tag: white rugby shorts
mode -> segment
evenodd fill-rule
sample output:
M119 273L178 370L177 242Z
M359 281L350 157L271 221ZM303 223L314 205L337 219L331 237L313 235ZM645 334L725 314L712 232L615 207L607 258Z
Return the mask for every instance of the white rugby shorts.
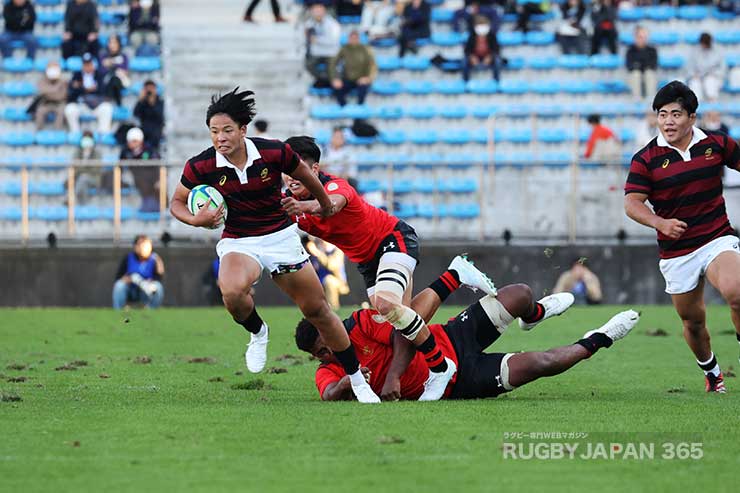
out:
M733 251L740 254L740 239L731 235L726 235L709 242L693 252L679 257L660 260L659 265L660 270L666 282L665 292L669 294L680 294L687 293L696 288L700 280L705 274L710 263L720 254L726 251Z
M249 256L258 262L263 268L268 270L272 275L296 272L309 260L309 256L303 247L300 237L297 232L297 225L294 224L277 232L261 236L238 238L223 238L216 244L216 251L220 259L230 253L238 253Z

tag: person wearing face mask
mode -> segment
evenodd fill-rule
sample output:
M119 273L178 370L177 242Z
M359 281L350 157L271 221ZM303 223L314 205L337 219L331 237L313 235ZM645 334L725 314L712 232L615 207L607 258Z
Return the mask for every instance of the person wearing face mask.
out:
M491 26L488 19L482 16L479 16L474 19L473 33L469 36L464 49L463 78L465 81L469 80L471 69L484 68L490 68L494 79L498 82L499 78L500 51L495 32L491 31Z
M104 191L104 189L110 193L112 190L112 183L105 185L102 183L105 181L103 169L98 166L84 166L87 164L95 164L102 159L99 151L96 147L94 137L92 132L88 130L84 132L74 155L74 159L77 166L75 169L75 194L77 202L82 205L86 204L89 200L93 190ZM110 175L107 180L110 182Z
M120 310L129 303L141 303L148 308L157 308L162 304L164 293L164 288L161 281L165 271L164 264L161 258L154 252L151 239L145 235L137 235L134 241L133 248L122 260L116 275L112 296L114 309Z
M39 81L37 86L38 94L28 111L30 113L34 114L34 119L37 130L41 130L45 126L49 114L54 114L53 124L55 129L62 129L64 126L64 107L67 95L67 82L62 76L62 72L59 63L55 62L50 62L47 66L44 76Z
M130 166L131 172L134 178L134 183L142 199L140 211L145 212L155 212L159 210L159 169L155 166ZM160 159L160 155L145 143L144 134L140 128L134 127L129 130L126 135L126 147L121 151L120 158L123 161L142 160L156 160Z
M155 0L131 0L129 12L129 39L132 47L136 49L145 44L155 46L159 46L159 35L160 27L159 23L160 11L159 1Z
M375 40L397 36L397 31L395 11L393 4L388 0L365 0L360 25L360 30L368 35L371 40Z

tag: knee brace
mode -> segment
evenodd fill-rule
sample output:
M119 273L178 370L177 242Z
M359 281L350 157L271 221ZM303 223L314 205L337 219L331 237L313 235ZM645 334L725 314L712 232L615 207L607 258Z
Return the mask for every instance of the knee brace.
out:
M406 338L413 341L424 326L424 322L419 315L410 308L399 303L393 307L389 313L383 318L388 322Z
M482 298L479 303L487 315L489 319L497 329L499 333L503 333L510 323L513 322L514 318L506 309L502 303L495 297L489 295Z

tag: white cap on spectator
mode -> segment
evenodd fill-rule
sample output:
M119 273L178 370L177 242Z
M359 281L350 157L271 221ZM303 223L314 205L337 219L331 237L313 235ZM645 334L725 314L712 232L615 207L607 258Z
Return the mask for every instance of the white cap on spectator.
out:
M130 129L129 129L126 135L126 138L127 142L139 141L143 141L144 140L144 136L143 131L139 128L135 127Z

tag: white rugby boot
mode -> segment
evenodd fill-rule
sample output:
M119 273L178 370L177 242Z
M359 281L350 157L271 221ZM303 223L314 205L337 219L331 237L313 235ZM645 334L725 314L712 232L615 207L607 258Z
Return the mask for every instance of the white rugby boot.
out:
M583 337L585 339L595 333L603 333L613 341L619 340L625 337L637 324L639 322L640 314L633 310L628 310L614 315L607 323L597 329L592 330L586 333Z
M375 393L367 382L363 380L363 382L356 385L350 378L352 390L359 403L365 403L369 404L381 402L380 398Z
M461 285L465 286L474 291L480 290L489 295L496 296L497 291L493 282L488 276L475 267L472 261L468 260L466 255L462 254L455 257L449 265L448 270L454 270L457 272Z
M253 334L252 332L250 341L247 346L245 358L247 369L252 373L259 373L264 369L267 359L267 346L269 339L269 327L263 322L262 326L258 334Z
M418 400L421 401L435 401L441 399L448 384L456 372L457 370L455 363L450 358L445 358L447 365L447 370L439 373L431 372L427 380L424 384L424 391Z
M575 299L571 293L557 293L545 297L537 301L545 308L545 313L543 317L536 322L528 323L519 318L519 325L522 330L528 331L530 330L543 321L551 317L560 315L568 309L574 303Z

